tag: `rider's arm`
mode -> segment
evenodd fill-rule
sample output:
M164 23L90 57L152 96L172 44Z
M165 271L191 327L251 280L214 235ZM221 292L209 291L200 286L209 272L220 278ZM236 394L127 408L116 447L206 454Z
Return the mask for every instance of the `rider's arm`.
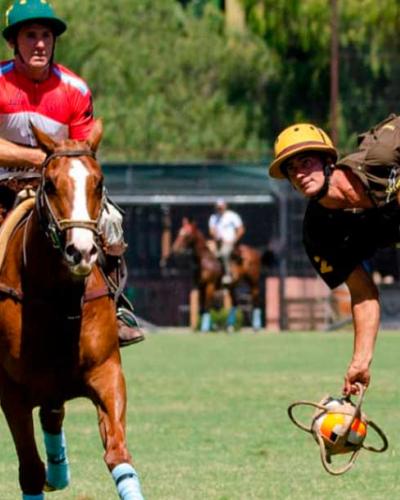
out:
M69 125L69 138L79 140L86 140L94 124L94 119L92 97L90 89L87 87L86 92L82 92L75 89L73 97L71 101L73 108Z
M242 236L243 236L245 232L245 228L244 228L243 224L236 228L236 241L239 241Z
M46 154L41 150L37 148L32 148L18 145L14 143L1 138L0 139L0 166L11 168L39 168L46 158Z
M375 343L379 327L380 315L379 292L371 277L360 264L350 275L346 281L346 283L350 291L354 333L354 342L353 355L345 377L343 391L346 395L357 391L355 382L359 382L367 386L370 381L370 376L369 367L372 361Z
M232 212L233 224L234 222L235 230L235 240L236 242L240 240L240 238L244 235L245 231L244 225L241 217L236 212Z
M209 232L211 237L212 238L216 240L217 238L218 240L217 232L215 228L210 228Z

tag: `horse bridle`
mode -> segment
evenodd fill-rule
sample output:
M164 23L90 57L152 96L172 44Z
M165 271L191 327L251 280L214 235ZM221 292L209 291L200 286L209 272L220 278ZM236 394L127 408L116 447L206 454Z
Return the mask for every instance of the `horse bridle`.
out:
M39 221L45 232L51 241L54 247L61 250L63 247L62 240L62 236L68 229L81 228L87 229L93 232L96 238L100 237L99 227L99 222L101 214L101 209L96 220L92 219L88 220L58 219L54 213L44 188L45 178L42 174L42 179L36 195L36 207L39 218ZM42 166L43 173L52 160L58 157L74 157L87 156L96 159L95 151L85 149L83 150L62 150L54 152L47 156ZM104 203L105 193L103 196L102 206Z

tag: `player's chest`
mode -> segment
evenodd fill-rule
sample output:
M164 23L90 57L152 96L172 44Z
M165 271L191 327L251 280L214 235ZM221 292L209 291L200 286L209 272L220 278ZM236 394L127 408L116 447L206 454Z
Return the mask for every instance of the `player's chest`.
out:
M43 89L40 85L31 87L27 89L22 89L10 85L0 89L0 113L5 114L12 114L24 112L36 112L58 120L61 120L67 116L69 112L67 103L64 93L58 89L50 90Z

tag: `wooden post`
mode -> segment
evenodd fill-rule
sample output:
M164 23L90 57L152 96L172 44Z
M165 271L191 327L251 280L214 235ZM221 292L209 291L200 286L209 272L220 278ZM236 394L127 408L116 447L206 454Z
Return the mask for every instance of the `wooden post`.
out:
M190 327L194 330L196 330L198 326L199 320L199 290L197 289L192 289L190 293L189 301L190 307Z
M229 291L230 290L224 289L223 292L223 307L228 311L231 309L233 304L232 303L231 295Z
M171 252L171 242L172 238L171 231L171 223L170 210L169 206L164 205L166 206L162 206L162 224L161 247L161 263L165 263Z
M265 318L265 328L270 331L280 331L280 315L282 314L284 307L280 300L280 296L279 291L280 281L279 277L270 277L266 279L265 290L266 296L265 300L266 304Z

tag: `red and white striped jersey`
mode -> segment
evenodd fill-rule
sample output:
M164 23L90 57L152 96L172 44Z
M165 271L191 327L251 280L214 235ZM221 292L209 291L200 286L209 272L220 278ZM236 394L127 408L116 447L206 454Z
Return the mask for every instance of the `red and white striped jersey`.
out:
M19 144L35 146L36 141L31 131L30 122L56 140L71 138L71 139L82 140L86 139L93 125L93 111L91 91L83 80L68 69L58 64L52 64L50 77L42 82L34 82L15 70L15 64L12 60L0 63L0 137Z

